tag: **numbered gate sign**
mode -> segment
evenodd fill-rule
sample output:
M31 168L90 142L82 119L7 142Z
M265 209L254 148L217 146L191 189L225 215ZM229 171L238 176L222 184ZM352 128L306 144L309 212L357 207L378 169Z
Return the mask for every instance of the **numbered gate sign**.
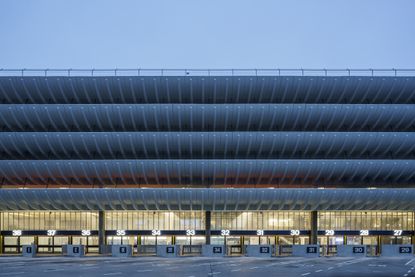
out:
M364 252L364 247L353 247L353 253L357 253L356 254L360 253L364 253L365 251Z
M313 246L314 247L307 247L306 249L306 253L317 253L317 247Z
M222 253L222 247L218 246L220 247L213 247L213 253L220 254Z
M407 246L405 247L399 247L399 253L402 254L408 254L412 253L412 247Z
M166 248L166 253L170 254L174 253L174 247L170 246Z
M269 253L270 251L269 247L260 247L260 253Z
M26 253L32 253L32 247L27 247L26 249Z
M126 247L120 247L119 249L120 253L124 253L123 254L127 253L127 251Z
M78 254L79 252L79 247L73 247L73 253Z

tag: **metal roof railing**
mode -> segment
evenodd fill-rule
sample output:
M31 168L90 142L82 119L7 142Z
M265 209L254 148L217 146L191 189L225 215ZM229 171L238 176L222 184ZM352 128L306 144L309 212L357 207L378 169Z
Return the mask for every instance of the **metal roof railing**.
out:
M399 77L410 76L415 76L415 69L326 69L285 69L281 68L269 69L159 69L129 68L99 69L24 69L0 69L0 76L64 76L68 77L83 76L168 76L375 76L395 76Z

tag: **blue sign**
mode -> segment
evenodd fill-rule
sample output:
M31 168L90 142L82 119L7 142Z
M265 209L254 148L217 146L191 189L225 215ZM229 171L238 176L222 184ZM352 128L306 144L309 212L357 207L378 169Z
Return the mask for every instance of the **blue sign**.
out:
M270 248L266 246L267 247L260 247L260 253L270 253Z
M222 247L218 246L214 247L213 248L213 253L217 254L221 254L222 252Z
M357 247L353 247L353 253L357 253L355 254L361 253L365 253L365 251L364 247L360 246L355 246Z

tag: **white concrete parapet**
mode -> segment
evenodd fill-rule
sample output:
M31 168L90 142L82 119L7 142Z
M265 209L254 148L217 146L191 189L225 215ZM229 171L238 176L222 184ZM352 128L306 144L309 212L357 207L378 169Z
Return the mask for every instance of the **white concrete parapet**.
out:
M127 257L132 256L132 246L130 245L112 245L111 248L111 255L114 257Z
M337 245L337 256L342 257L362 257L367 255L367 249L366 245Z
M411 256L413 256L414 250L414 249L413 245L407 244L405 245L382 245L381 248L381 256L392 257Z
M246 256L253 257L271 257L273 253L273 246L271 245L247 245L246 248Z
M75 257L81 257L85 255L85 246L83 245L77 245L67 244L69 245L65 245L66 249L66 256Z
M202 256L211 257L221 257L225 256L226 252L226 247L223 245L203 245L202 248Z
M157 245L157 256L164 257L177 257L179 253L178 254L179 250L180 250L178 245Z
M317 244L312 244L308 245L292 245L292 256L301 257L319 257L320 253L320 246Z
M36 255L37 249L37 245L33 244L29 245L23 245L22 248L22 256L27 257L35 257Z

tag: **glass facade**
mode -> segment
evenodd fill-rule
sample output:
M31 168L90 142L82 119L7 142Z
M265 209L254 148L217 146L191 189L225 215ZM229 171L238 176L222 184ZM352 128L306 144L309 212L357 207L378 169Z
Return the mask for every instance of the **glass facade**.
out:
M203 211L188 211L184 212L180 211L125 211L121 212L117 211L106 212L105 227L106 230L118 230L122 229L131 230L186 230L190 229L195 230L203 230L205 227L205 219Z
M105 216L105 230L205 230L205 211L106 211ZM7 211L0 213L0 227L2 231L19 230L98 230L98 212L92 211ZM237 212L211 212L211 230L218 230L290 230L294 229L307 230L311 229L310 212L298 211L241 211ZM318 230L327 230L414 230L414 212L398 211L394 212L390 211L320 211L318 215Z
M8 212L0 212L0 223L1 230L98 230L98 212L88 211L12 211Z
M334 230L414 230L414 212L369 211L353 211L335 212L323 211L319 212L318 225L320 230L325 230L329 229Z
M310 212L293 212L271 211L266 211L262 212L212 212L212 229L217 230L227 229L232 230L256 230L260 229L265 230L286 230L295 229L306 230L310 229Z

